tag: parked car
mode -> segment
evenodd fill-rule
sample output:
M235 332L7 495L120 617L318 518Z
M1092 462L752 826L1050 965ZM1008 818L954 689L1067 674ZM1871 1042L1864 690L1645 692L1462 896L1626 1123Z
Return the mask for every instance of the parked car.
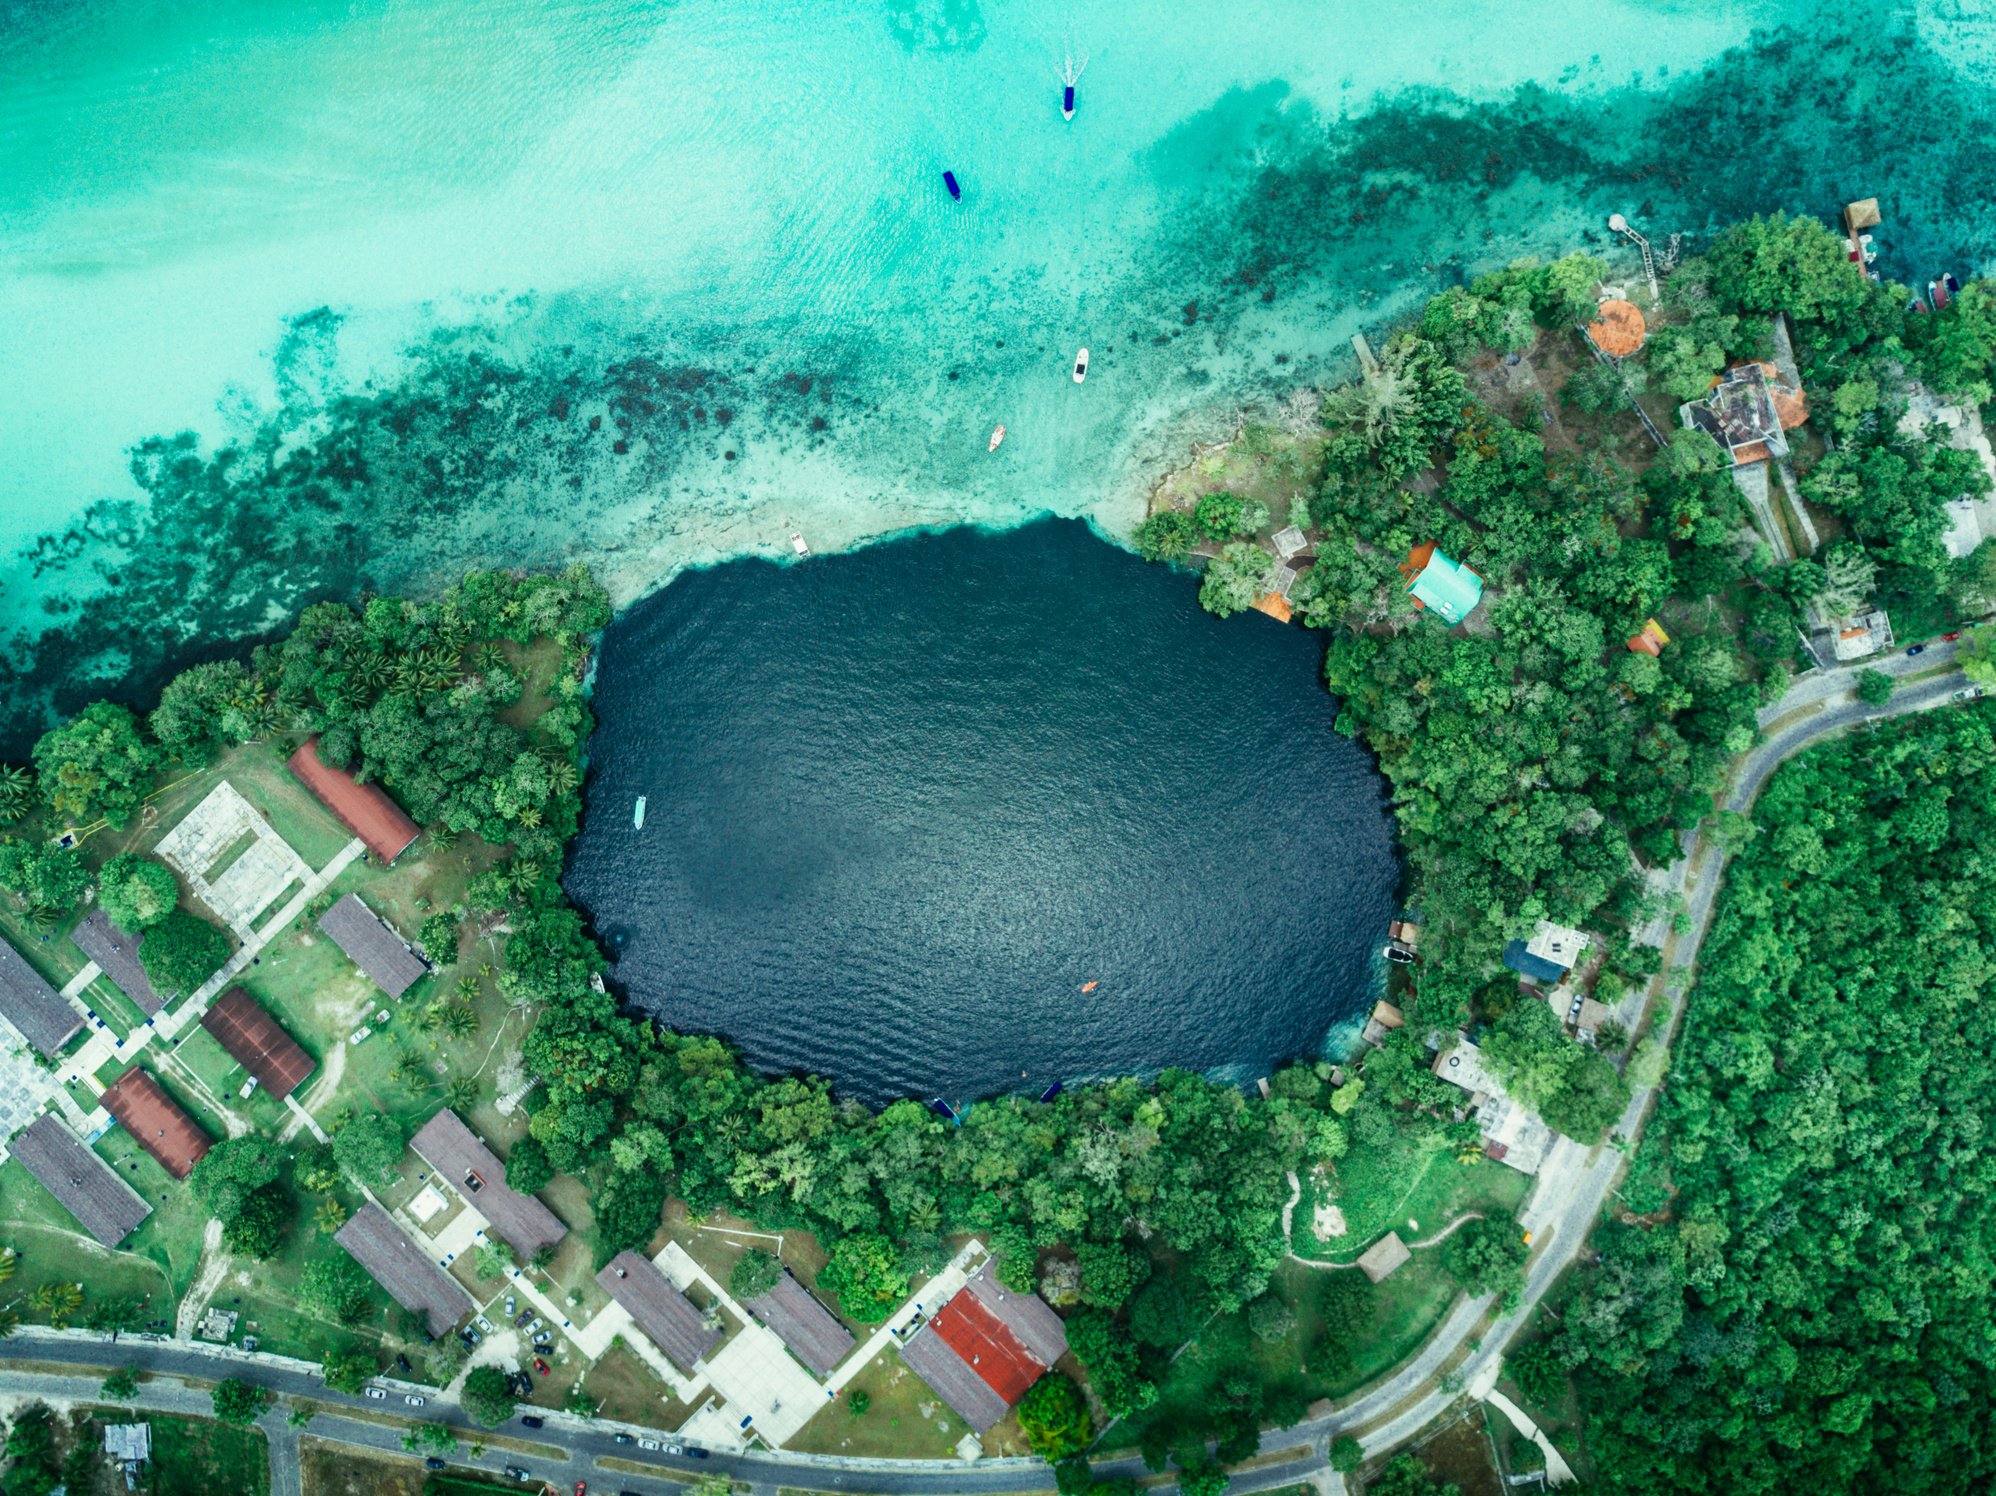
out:
M1984 688L1977 686L1970 686L1958 690L1952 693L1952 699L1956 701L1966 701L1980 698L1985 694Z
M446 1461L441 1457L433 1455L426 1458L425 1463L427 1469L434 1471L439 1471L446 1468Z
M423 1396L412 1394L405 1394L404 1399L405 1404L412 1407L420 1407L426 1405L427 1399Z
M477 1318L476 1322L479 1329L483 1332L488 1334L492 1332L494 1328L493 1323L485 1315L481 1314Z
M537 1415L523 1415L521 1420L523 1425L530 1428L544 1428L544 1419Z
M684 1447L684 1453L687 1457L699 1459L709 1458L710 1452L702 1447L689 1445Z
M613 1441L619 1445L630 1445L635 1442L633 1436L622 1432L617 1432L613 1434Z
M639 1437L638 1446L642 1449L653 1451L658 1451L661 1447L660 1442L654 1439Z
M1944 642L1954 642L1959 640L1961 636L1961 632L1959 630L1946 633L1942 637Z
M412 1365L405 1354L397 1354L394 1365L400 1370L406 1373L414 1371Z
M517 1306L517 1301L515 1295L509 1294L505 1300L505 1314L509 1317L513 1316L516 1312Z
M536 1315L530 1321L527 1327L530 1332L537 1332L544 1328L545 1322Z
M1907 656L1917 656L1924 652L1926 646L1923 642L1909 647L1905 652Z
M532 1478L529 1471L523 1467L509 1465L504 1468L504 1475L516 1481L525 1482Z
M574 1496L586 1496L587 1490L586 1480L578 1480L575 1485L574 1490Z
M683 1455L684 1449L682 1445L675 1443L669 1443L664 1446L664 1452L668 1454L676 1456Z
M366 1398L377 1400L385 1400L387 1396L386 1390L372 1386L368 1386L363 1389Z
M524 1328L529 1320L533 1317L533 1312L531 1308L518 1312L513 1319L514 1328Z
M533 1365L537 1373L543 1377L550 1375L550 1368L546 1361L537 1356L533 1361Z

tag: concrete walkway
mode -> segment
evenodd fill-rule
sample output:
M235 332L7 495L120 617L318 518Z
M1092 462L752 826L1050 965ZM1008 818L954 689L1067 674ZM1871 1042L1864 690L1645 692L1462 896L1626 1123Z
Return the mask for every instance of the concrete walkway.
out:
M1572 1484L1576 1478L1568 1464L1546 1434L1509 1398L1493 1388L1499 1366L1494 1362L1488 1370L1488 1379L1493 1385L1482 1393L1483 1402L1501 1411L1517 1430L1538 1447L1545 1461L1547 1484L1553 1486Z

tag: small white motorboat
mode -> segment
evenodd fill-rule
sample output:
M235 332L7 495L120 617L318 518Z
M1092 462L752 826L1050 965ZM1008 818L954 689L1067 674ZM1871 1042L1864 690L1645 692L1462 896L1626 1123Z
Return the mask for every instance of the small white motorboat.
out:
M638 796L634 805L633 821L634 829L641 830L644 824L648 799L644 796Z
M1089 350L1084 346L1079 351L1076 357L1073 369L1073 379L1075 383L1080 384L1085 380L1089 362Z
M988 451L995 452L1006 437L1006 427L1001 423L994 428L989 440Z
M790 536L790 542L796 555L800 557L808 557L810 553L809 548L803 536L797 532L793 532Z

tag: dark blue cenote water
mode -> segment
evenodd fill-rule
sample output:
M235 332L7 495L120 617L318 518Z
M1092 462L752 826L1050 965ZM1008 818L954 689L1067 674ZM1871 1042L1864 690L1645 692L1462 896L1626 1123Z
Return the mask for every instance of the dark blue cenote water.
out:
M597 673L588 814L566 881L619 958L614 976L629 1000L677 1029L726 1034L763 1070L826 1073L842 1092L876 1102L903 1095L957 1099L1180 1064L1247 1080L1279 1058L1320 1051L1328 1031L1369 1004L1399 873L1380 781L1363 750L1335 732L1315 637L1254 614L1221 622L1200 611L1191 579L1102 544L1078 523L1046 521L1000 535L962 528L791 567L750 560L687 574L623 615L605 637ZM649 800L643 831L631 824L636 796Z

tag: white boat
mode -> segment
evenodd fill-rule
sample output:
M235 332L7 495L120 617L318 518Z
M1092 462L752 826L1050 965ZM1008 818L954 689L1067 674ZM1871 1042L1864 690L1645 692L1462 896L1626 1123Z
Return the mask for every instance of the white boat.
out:
M647 797L639 796L636 800L634 808L633 819L634 829L642 830L644 824L647 804Z
M1075 383L1080 384L1085 380L1089 361L1089 350L1085 346L1077 353L1073 371L1073 379Z
M793 532L789 538L794 551L799 557L807 557L810 553L808 545L801 533Z
M1006 427L1001 423L994 428L989 440L988 451L995 452L1006 437Z

